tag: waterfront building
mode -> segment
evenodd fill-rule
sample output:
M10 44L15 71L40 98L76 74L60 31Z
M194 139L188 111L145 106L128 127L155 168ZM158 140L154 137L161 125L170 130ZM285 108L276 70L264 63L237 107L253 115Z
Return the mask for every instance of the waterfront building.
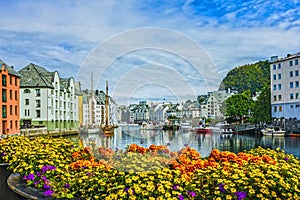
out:
M165 122L165 121L167 118L167 111L169 110L170 106L169 104L161 103L159 104L158 104L154 110L154 113L152 114L153 116L156 120L156 121L161 122Z
M300 52L292 55L290 54L283 58L278 58L278 56L272 56L270 61L271 95L271 115L275 123L282 123L282 125L288 121L300 121L300 99L299 95L300 91L299 87L300 77L299 73L300 69Z
M199 118L201 113L200 106L199 102L197 100L191 101L192 100L188 100L183 104L182 113L182 118L184 119L188 119Z
M61 131L74 129L78 130L78 98L75 92L75 85L73 77L65 78L60 78L58 71L50 72L42 67L32 63L31 63L18 71L22 78L20 82L20 112L21 124L23 128L38 127L46 127L48 131Z
M13 67L8 65L1 60L0 59L1 70L0 68L1 76L1 85L0 94L2 98L0 102L1 102L1 106L0 107L1 111L0 120L1 125L0 128L0 135L9 134L19 134L20 132L20 123L19 125L20 117L20 111L19 113L20 107L20 79L21 75L15 71Z
M214 119L218 118L222 118L224 117L220 109L222 105L223 102L232 95L237 93L236 91L232 91L229 89L227 90L225 90L208 92L207 95L200 95L198 99L200 106L201 111L200 116L202 118L210 118Z
M100 124L104 123L105 115L105 99L104 99L103 98L103 93L105 98L105 93L104 92L100 92L100 94L97 89L96 92L91 90L84 90L83 93L83 107L82 105L83 113L83 122L80 126L87 127L91 125L100 126Z
M139 104L132 104L128 107L130 107L130 117L131 121L135 123L140 124L142 123L150 120L149 107L149 106L146 101L140 101Z

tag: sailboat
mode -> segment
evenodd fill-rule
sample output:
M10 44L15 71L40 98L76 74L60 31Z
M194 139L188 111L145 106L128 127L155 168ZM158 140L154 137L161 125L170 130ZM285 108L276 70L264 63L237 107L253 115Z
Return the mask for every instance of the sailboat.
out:
M114 133L114 129L118 127L118 126L110 124L109 119L109 104L108 87L108 81L106 81L106 88L105 105L105 121L104 125L101 125L101 128L104 134L107 135L113 135Z

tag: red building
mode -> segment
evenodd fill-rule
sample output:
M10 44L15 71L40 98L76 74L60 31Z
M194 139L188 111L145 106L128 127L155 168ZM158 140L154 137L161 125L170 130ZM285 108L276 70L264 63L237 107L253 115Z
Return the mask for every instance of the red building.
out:
M15 134L20 133L20 78L21 76L12 68L14 67L9 66L0 60L1 69L0 70L0 110L1 108L0 117L0 135L7 134Z

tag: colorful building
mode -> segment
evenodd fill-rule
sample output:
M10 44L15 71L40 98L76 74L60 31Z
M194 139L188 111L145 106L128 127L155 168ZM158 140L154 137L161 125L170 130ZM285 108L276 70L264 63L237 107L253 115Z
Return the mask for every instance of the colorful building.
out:
M1 83L0 96L2 96L0 110L1 108L0 124L1 122L0 131L0 135L9 134L19 134L20 132L20 114L19 110L20 110L19 104L20 106L20 79L21 75L15 71L13 67L7 65L7 64L0 60L1 69L0 70Z

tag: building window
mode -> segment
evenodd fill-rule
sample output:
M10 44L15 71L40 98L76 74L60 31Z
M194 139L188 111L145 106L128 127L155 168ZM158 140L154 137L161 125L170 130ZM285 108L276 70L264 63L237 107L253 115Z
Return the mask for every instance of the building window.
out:
M276 64L273 64L273 70L276 70Z
M276 85L273 85L273 89L275 92L276 88Z
M39 97L40 97L40 89L36 89L36 96Z
M19 79L15 78L15 86L19 85L18 84L18 80Z
M279 73L278 76L278 80L281 80L281 73Z
M289 66L293 66L293 61L291 59L289 62Z
M25 93L30 93L30 90L29 89L25 89L24 92Z
M25 116L30 116L30 110L28 109L27 111L25 108Z
M290 77L293 77L293 71L290 71Z
M12 96L12 90L10 90L10 98L12 101L13 96L12 98L13 94Z
M273 80L276 80L276 74L273 75Z
M297 70L295 70L295 76L299 76L299 71Z
M274 112L277 112L277 106L274 106Z
M15 100L18 100L18 93L19 92L15 91Z
M299 86L299 81L295 81L295 88L298 88Z
M299 99L299 93L295 93L295 99Z
M293 82L290 82L290 88L293 88Z
M281 90L281 84L278 84L278 90Z
M295 65L298 65L298 59L295 59Z
M2 102L7 102L6 91L6 89L2 89Z
M282 106L279 106L279 112L282 112Z
M290 104L290 108L294 108L294 107L293 103L291 106Z
M2 75L2 86L6 86L6 75Z
M10 115L14 114L13 113L13 107L14 106L10 105Z
M278 69L281 69L281 63L278 63Z
M39 108L41 107L40 101L41 102L40 100L36 100L36 107Z
M36 118L40 118L40 110L36 110Z
M18 106L15 106L15 115L18 115Z
M294 97L293 93L290 93L290 98L291 100L295 98Z
M10 76L10 85L12 85L12 76Z
M2 105L2 118L7 118L7 107L4 105Z
M278 95L278 101L281 101L282 97L281 95Z
M277 101L277 96L275 94L273 97L273 101Z
M25 99L25 105L29 105L29 99Z
M13 129L13 122L14 121L10 120L10 129Z
M15 128L18 129L18 121L16 119L15 124Z

